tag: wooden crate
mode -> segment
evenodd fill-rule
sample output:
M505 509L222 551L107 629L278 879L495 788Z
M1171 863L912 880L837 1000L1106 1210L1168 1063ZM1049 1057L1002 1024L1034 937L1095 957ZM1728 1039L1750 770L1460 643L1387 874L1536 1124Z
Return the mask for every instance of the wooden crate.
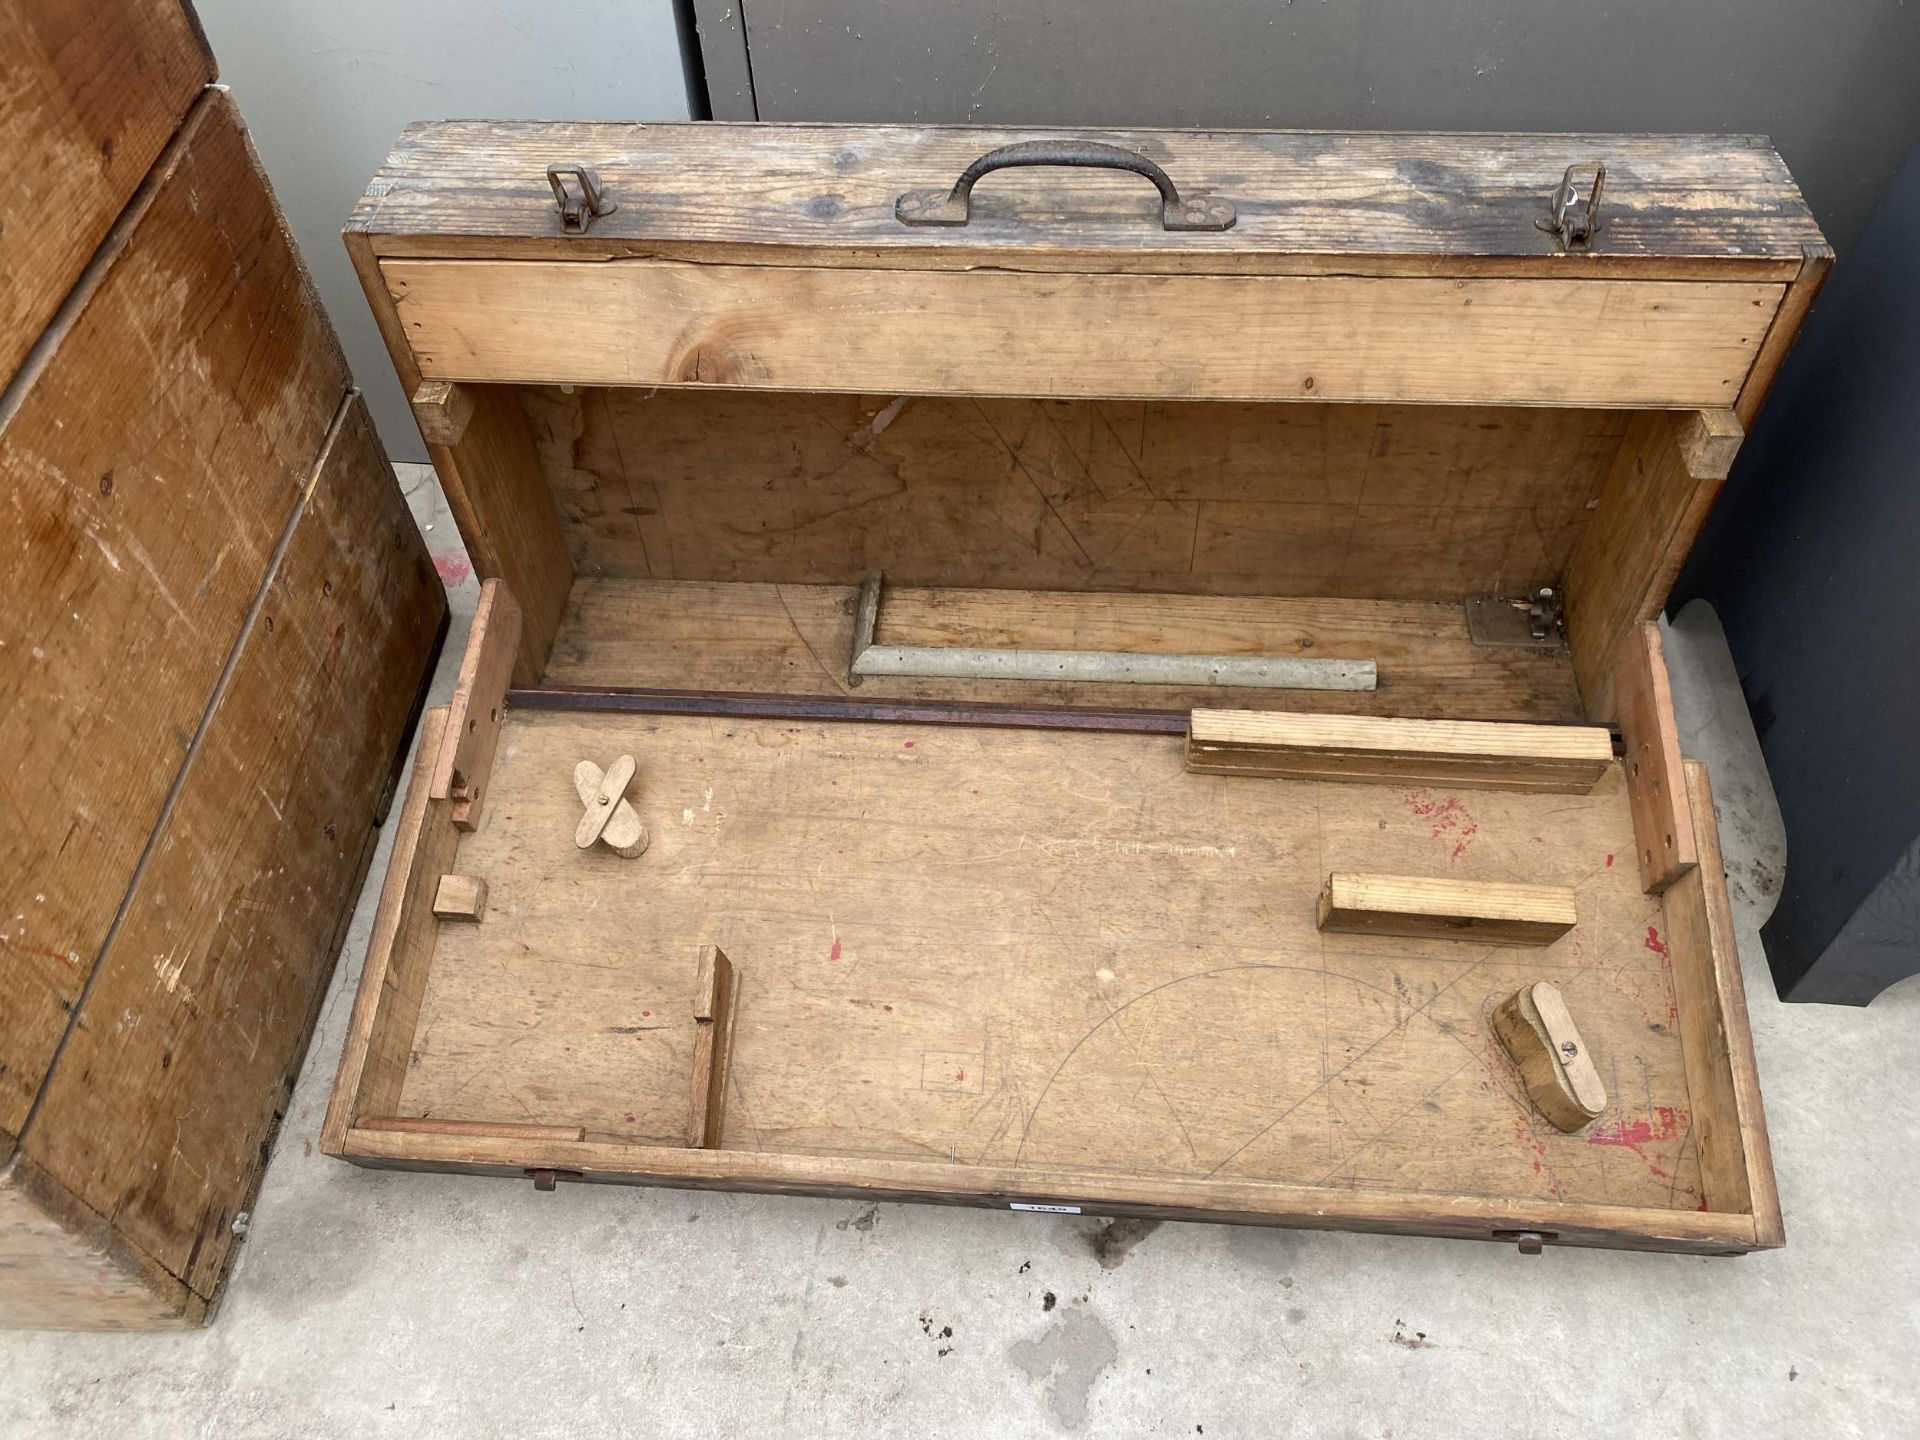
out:
M205 90L0 403L0 473L13 506L0 582L0 887L9 899L0 930L0 1324L90 1328L195 1323L217 1294L309 1035L395 780L399 754L445 621L445 598L229 96Z
M1782 1243L1706 775L1679 753L1654 618L1831 257L1782 164L1755 138L1126 132L1099 136L1238 209L1231 229L1173 230L1141 175L1006 168L982 181L965 227L905 225L895 204L1027 134L944 127L459 124L409 129L356 212L346 238L487 590L452 710L430 716L322 1144L357 1163L565 1179L776 1190L1723 1253ZM1587 1132L1563 1135L1534 1110L1489 1021L1500 1000L1549 977L1566 996L1612 1098ZM1332 874L1388 877L1357 894L1462 895L1460 915L1340 933L1315 921ZM574 843L603 771L624 753L638 763L624 796L650 834L637 856ZM1601 229L1571 246L1541 224L1569 164L1607 164ZM1548 586L1564 604L1564 640L1491 644L1474 622ZM615 208L565 227L547 167L591 166ZM1223 676L1302 671L1301 661L1340 688L1241 688ZM1528 896L1555 924L1501 928L1486 896Z

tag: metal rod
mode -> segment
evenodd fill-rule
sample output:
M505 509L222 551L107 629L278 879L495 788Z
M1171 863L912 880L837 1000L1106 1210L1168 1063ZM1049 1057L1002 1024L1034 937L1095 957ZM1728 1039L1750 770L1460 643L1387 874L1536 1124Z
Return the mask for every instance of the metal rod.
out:
M1185 654L1117 651L874 645L865 647L851 662L855 675L1000 680L1367 691L1377 688L1377 667L1373 660L1333 659L1224 654Z
M540 687L509 690L508 707L529 710L890 723L1117 732L1185 736L1188 726L1188 711L1142 710L1106 710L1070 707L1036 707L964 702L899 702L743 693L618 688Z

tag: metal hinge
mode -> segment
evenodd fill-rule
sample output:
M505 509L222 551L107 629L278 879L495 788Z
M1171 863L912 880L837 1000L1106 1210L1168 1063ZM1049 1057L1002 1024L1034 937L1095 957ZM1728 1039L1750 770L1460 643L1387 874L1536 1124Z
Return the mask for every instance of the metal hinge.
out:
M548 166L546 172L562 222L564 231L569 234L585 234L595 218L611 213L617 209L617 204L607 197L594 170L581 164L554 164ZM578 194L565 183L569 178L573 179Z
M1555 237L1562 252L1590 248L1594 237L1601 230L1600 208L1607 172L1604 163L1577 163L1567 167L1560 183L1550 198L1549 219L1536 220L1536 227ZM1578 173L1590 167L1594 173L1590 193L1582 200L1576 180Z
M1553 587L1542 586L1523 596L1476 596L1466 599L1465 608L1470 638L1477 645L1552 650L1564 645L1564 615L1559 594Z

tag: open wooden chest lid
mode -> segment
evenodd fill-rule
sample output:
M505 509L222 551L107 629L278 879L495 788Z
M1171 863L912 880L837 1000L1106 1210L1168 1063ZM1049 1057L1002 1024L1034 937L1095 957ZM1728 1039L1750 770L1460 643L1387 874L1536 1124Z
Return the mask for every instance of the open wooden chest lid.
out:
M1804 260L1831 253L1785 166L1764 137L1263 131L1074 131L947 126L445 122L410 126L370 185L350 227L370 234L378 255L452 255L476 239L489 255L658 256L775 263L803 251L809 263L964 268L988 263L1019 268L1282 274L1629 274L1644 278L1794 279ZM904 223L895 208L913 192L947 190L974 160L1022 142L1068 150L1103 144L1155 163L1188 202L1197 194L1232 206L1230 228L1163 230L1155 190L1138 174L999 169L978 186L967 226ZM1576 216L1589 197L1596 164L1607 168L1598 231L1569 258L1549 219L1555 193L1572 165ZM563 231L547 168L588 167L610 209L572 236Z

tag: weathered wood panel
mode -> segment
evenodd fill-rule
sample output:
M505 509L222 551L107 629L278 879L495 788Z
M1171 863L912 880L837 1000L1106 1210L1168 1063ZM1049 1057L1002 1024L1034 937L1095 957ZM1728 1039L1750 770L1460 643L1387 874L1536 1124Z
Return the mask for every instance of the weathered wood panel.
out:
M1292 273L1603 274L1793 278L1806 248L1827 248L1781 159L1760 136L1016 130L951 126L640 124L447 121L409 127L370 186L354 219L383 253L695 256L712 261L816 264ZM969 161L999 144L1051 136L1095 138L1133 149L1161 163L1177 183L1230 197L1240 209L1236 226L1222 233L1164 233L1152 187L1137 177L1029 169L990 176L974 194L974 222L961 231L902 227L892 209L901 190L949 185ZM1606 224L1594 254L1565 258L1536 226L1567 164L1600 156L1607 160ZM581 237L562 237L544 168L558 159L593 165L620 207Z
M193 114L111 264L95 271L67 315L58 346L22 375L0 429L0 852L0 967L0 1147L20 1130L247 611L349 383L343 359L259 171L231 100L215 91Z
M12 376L213 73L213 62L189 7L178 0L125 0L105 8L91 0L0 0L0 153L6 157L0 176L0 388Z
M582 575L672 579L855 583L879 567L892 585L1007 586L1036 589L1317 595L1426 600L1518 591L1561 576L1631 417L1614 411L1505 408L1062 401L592 389L568 394L543 386L521 392L576 570Z
M428 380L665 385L874 393L1523 404L1620 407L1723 407L1735 402L1784 292L1780 283L1500 279L1086 275L739 266L624 260L605 262L389 259L380 266L421 375Z
M232 672L67 1044L21 1151L198 1295L213 1296L232 1245L231 1218L248 1203L295 1074L375 837L395 763L445 614L440 584L357 396L333 436L275 574L241 642Z

